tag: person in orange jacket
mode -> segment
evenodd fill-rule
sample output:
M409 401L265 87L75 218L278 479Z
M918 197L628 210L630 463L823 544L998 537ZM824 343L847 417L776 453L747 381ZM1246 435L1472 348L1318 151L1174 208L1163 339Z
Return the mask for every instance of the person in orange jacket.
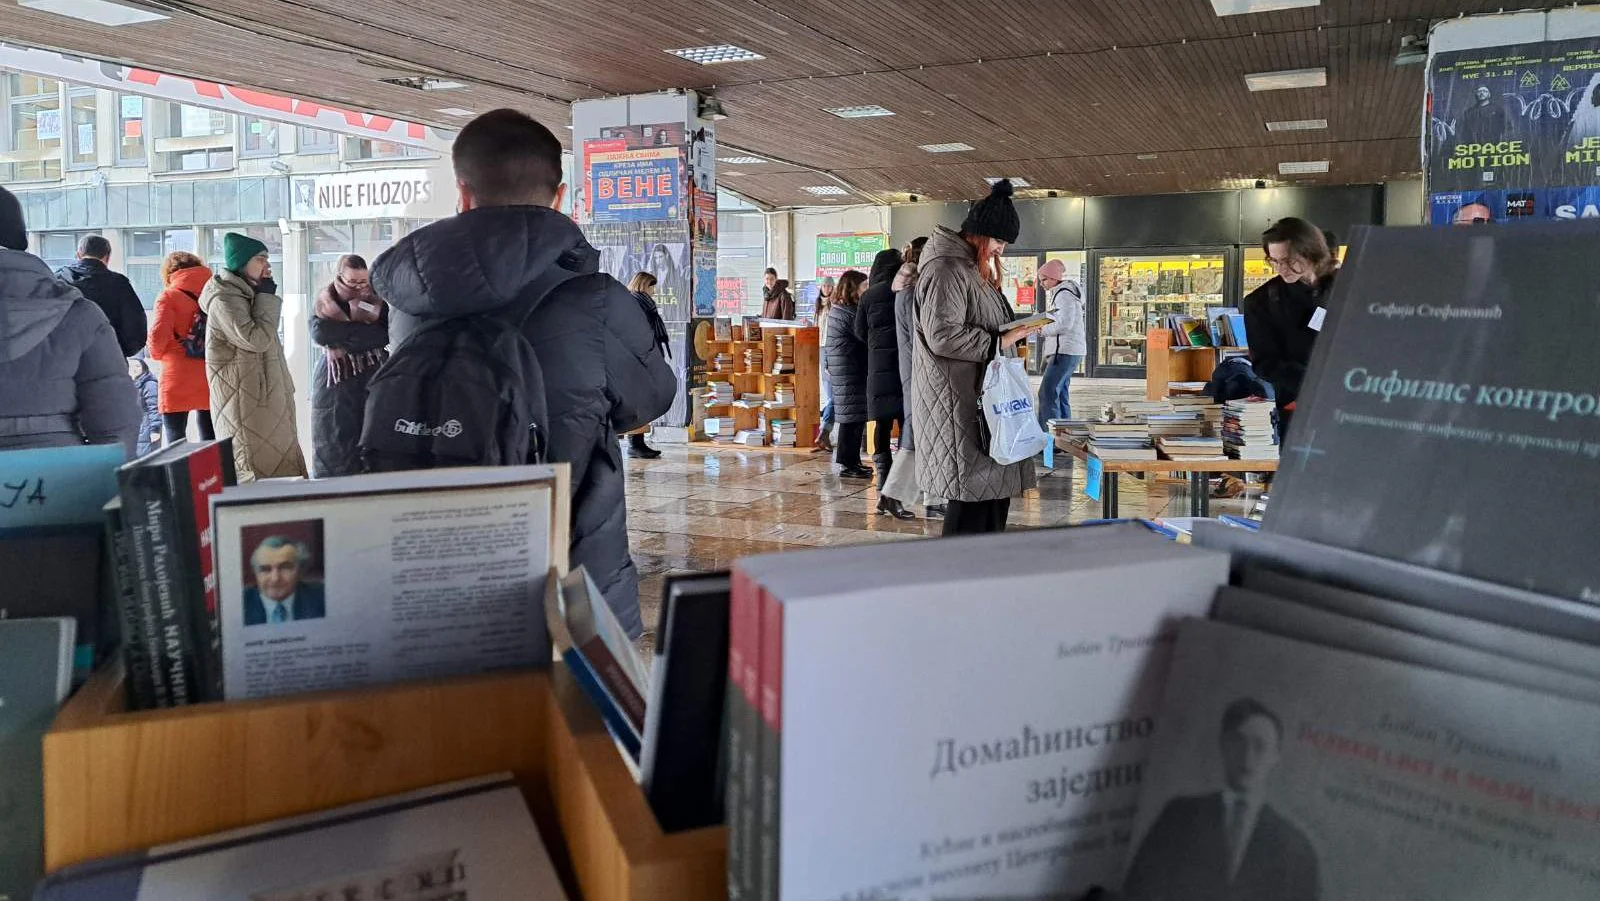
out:
M148 336L148 354L162 364L159 394L159 409L162 416L165 441L170 443L185 437L192 413L201 440L212 440L214 435L205 362L205 318L198 305L198 297L213 273L192 253L178 251L167 255L160 272L165 287L155 302L155 314Z

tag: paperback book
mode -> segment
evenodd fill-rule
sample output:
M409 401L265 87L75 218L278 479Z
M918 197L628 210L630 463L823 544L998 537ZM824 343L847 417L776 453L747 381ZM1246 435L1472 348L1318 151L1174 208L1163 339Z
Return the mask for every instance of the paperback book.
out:
M0 900L28 901L42 868L44 827L42 741L71 686L76 623L71 617L0 619Z

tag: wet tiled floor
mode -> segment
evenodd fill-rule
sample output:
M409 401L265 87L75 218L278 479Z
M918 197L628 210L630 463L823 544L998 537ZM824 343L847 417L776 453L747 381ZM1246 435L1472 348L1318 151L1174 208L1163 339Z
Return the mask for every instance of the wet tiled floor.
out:
M665 446L659 461L628 460L627 502L632 552L641 574L641 603L646 629L652 631L657 620L662 582L667 574L725 569L742 556L785 550L938 537L942 523L921 519L901 521L874 513L878 498L875 484L840 479L825 456L749 449ZM1013 502L1010 521L1012 528L1057 526L1100 517L1100 502L1083 495L1082 465L1045 475L1038 489ZM1187 491L1184 482L1160 480L1151 483L1124 476L1121 483L1120 512L1123 516L1187 516ZM1213 501L1211 513L1245 513L1250 501Z

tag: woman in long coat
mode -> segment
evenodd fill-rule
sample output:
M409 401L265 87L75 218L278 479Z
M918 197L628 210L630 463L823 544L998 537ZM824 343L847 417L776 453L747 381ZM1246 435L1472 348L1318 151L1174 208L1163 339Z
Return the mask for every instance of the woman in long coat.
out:
M872 479L873 471L861 465L861 452L868 416L866 396L867 346L855 333L854 324L866 275L851 269L840 278L828 316L826 353L833 400L834 418L840 429L835 451L835 462L839 465L841 478Z

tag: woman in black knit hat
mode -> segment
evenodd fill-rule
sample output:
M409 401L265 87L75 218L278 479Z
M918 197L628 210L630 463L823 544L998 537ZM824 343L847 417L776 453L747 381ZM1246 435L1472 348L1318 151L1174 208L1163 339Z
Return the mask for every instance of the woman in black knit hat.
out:
M925 493L949 499L943 534L973 534L1005 530L1011 499L1036 485L1032 460L1004 466L990 458L979 423L982 415L979 403L983 373L997 353L1012 354L1017 345L1036 332L1037 327L1006 329L1013 313L1000 289L999 255L1019 237L1020 221L1012 201L1013 187L1007 179L994 184L988 197L974 204L959 233L940 226L925 245L919 265L913 396L919 484Z

